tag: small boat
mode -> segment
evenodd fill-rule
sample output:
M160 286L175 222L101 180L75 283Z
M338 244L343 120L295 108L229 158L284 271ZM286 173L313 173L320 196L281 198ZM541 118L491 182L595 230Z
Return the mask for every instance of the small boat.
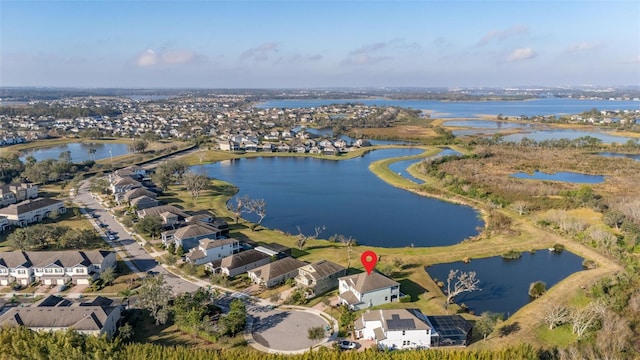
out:
M552 252L556 250L555 249L554 247L549 247L548 250Z

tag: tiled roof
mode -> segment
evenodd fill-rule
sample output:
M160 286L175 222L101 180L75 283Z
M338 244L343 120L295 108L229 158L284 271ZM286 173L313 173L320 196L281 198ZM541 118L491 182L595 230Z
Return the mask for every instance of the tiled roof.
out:
M339 278L339 280L346 282L350 288L354 289L361 294L377 290L401 285L399 283L377 272L373 272L370 274L364 272L362 273Z

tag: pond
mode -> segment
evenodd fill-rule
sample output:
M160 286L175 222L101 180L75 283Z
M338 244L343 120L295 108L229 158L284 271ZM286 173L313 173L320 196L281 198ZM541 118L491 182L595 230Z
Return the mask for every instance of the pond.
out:
M604 132L586 131L571 129L555 129L553 130L539 130L531 132L513 134L507 135L502 138L504 142L520 142L524 137L537 142L541 142L547 140L552 140L565 139L574 140L579 138L588 136L600 139L603 143L610 144L615 142L622 145L632 138L625 137L608 134Z
M536 170L533 174L529 174L521 172L510 175L516 178L525 179L540 180L559 181L573 183L578 183L593 184L600 183L604 181L604 176L600 175L593 175L570 172L559 172L551 174L537 171Z
M462 262L438 264L426 268L427 273L436 281L441 281L446 284L449 271L458 269L462 272L476 271L476 278L480 280L479 287L483 290L459 295L454 301L458 304L464 304L472 311L477 314L487 311L504 314L509 316L531 301L528 294L530 284L537 281L544 281L548 290L561 280L574 273L583 270L582 263L582 258L568 251L556 252L545 250L540 250L533 253L527 252L523 253L521 259L507 260L499 256L490 258L474 259L466 264Z
M628 154L620 153L606 152L602 152L597 154L598 155L608 157L616 157L629 158L638 161L640 161L640 155L638 154Z
M24 152L20 159L24 162L27 156L34 156L37 161L41 161L47 159L58 159L61 152L70 151L72 161L77 163L89 160L99 160L122 155L129 153L128 145L123 143L113 143L109 144L101 143L68 143L68 144L29 150ZM95 153L91 154L89 153L90 149L95 149Z
M382 159L421 154L425 150L414 148L397 148L372 151L358 158L338 161L304 157L263 157L239 159L191 167L197 173L204 171L208 176L226 181L240 188L239 196L247 195L253 199L264 198L267 205L267 215L263 222L264 226L293 234L298 234L298 226L305 235L313 235L315 227L327 226L320 237L325 239L336 233L353 237L361 244L384 247L408 247L444 246L458 243L467 238L478 234L478 228L484 225L477 212L472 208L417 195L388 185L369 170L369 164ZM257 217L247 216L250 221L257 221Z
M406 178L411 181L417 184L422 184L425 182L413 176L407 171L408 167L418 162L422 161L426 159L434 159L440 157L452 155L461 155L460 153L454 150L449 148L445 148L440 152L433 156L422 159L401 160L394 162L389 165L389 169L394 172L401 176Z

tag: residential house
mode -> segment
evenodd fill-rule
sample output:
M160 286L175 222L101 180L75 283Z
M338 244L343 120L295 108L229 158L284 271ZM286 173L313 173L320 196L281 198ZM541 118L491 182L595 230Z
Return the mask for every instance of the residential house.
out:
M339 285L339 299L340 303L347 305L353 310L359 310L370 307L397 301L399 300L400 292L400 284L379 273L374 271L369 274L365 272L358 274L346 276L338 279Z
M0 252L0 285L5 286L15 282L21 285L28 285L36 281L46 285L61 285L70 283L77 284L89 284L90 281L98 278L101 272L108 268L115 266L116 262L115 252L103 250L79 251L70 250L68 251L22 251Z
M224 258L221 260L220 269L221 272L229 277L233 277L271 262L271 258L269 255L254 249L250 249Z
M157 198L157 194L143 187L139 187L141 188L135 188L128 191L123 194L123 199L129 202L138 197L143 196L149 197L155 199Z
M0 208L8 205L17 203L29 199L34 199L38 197L38 186L33 184L20 183L22 184L12 184L0 185Z
M293 278L298 275L298 269L303 266L307 265L307 263L290 257L286 257L248 271L249 277L252 281L265 287L270 288L285 282L288 279Z
M157 216L161 218L164 227L174 227L176 226L190 216L189 214L178 208L172 205L161 205L155 207L138 210L137 213L139 218L144 218L148 216Z
M239 143L236 142L231 140L221 140L223 141L218 141L219 149L225 151L237 151L241 148L240 147Z
M208 211L204 210L193 213L190 217L184 218L186 222L190 224L198 222L209 224L219 229L222 233L222 235L228 235L229 231L229 226L227 221L223 218L214 216L213 214Z
M345 276L347 272L346 268L342 266L326 260L322 260L299 268L299 272L295 279L298 285L306 288L310 291L312 296L318 296L338 286L338 278Z
M168 247L170 243L174 243L175 248L182 247L184 251L188 251L198 246L200 240L207 238L210 239L220 239L222 234L219 228L203 223L194 223L177 229L166 231L162 233L162 242L165 247Z
M459 315L441 315L439 316L426 316L433 327L432 332L432 346L466 346L470 343L473 324Z
M58 214L62 214L66 212L63 201L46 198L36 198L38 199L28 200L15 204L0 209L0 217L7 217L9 225L24 227L30 223L39 222L46 218L50 217L53 212L57 212Z
M361 339L374 340L379 348L388 349L427 348L432 346L433 327L426 316L417 309L389 309L387 310L380 310L368 311L355 321L355 328L356 338Z
M143 186L140 181L128 176L124 176L114 175L111 180L110 188L113 194L119 194L124 193L132 189L144 187Z
M196 247L191 249L186 255L186 260L196 265L200 265L211 262L215 260L224 258L240 251L240 245L238 240L234 238L214 240L207 238L199 240L199 245Z
M0 327L11 326L23 326L35 331L55 331L72 329L80 333L99 336L106 335L109 339L115 335L117 328L117 324L121 317L121 306L110 306L74 303L68 301L58 301L54 306L46 305L34 305L27 307L12 307L0 315ZM48 304L50 300L46 299L43 303Z
M159 201L154 198L145 195L134 198L130 202L130 206L135 207L135 209L140 210L154 207L159 206Z
M0 232L1 232L9 228L9 222L8 218L4 216L0 216Z

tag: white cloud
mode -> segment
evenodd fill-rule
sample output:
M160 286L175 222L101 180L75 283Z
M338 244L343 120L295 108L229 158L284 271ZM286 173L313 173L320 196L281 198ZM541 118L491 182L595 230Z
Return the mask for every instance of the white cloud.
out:
M155 51L151 49L148 49L137 56L136 63L137 65L143 67L153 66L157 64L158 62L158 56Z
M392 57L388 56L382 56L376 57L368 55L361 54L359 55L354 55L347 58L341 62L342 65L351 66L363 66L372 65L392 59Z
M521 48L514 50L507 58L507 60L511 62L524 60L533 58L537 56L537 55L532 48Z
M517 25L505 30L493 30L489 32L479 41L479 45L485 45L494 40L502 41L510 37L528 32L528 28L523 25Z
M166 65L176 65L190 63L194 61L198 56L193 51L187 50L156 51L152 49L148 49L137 55L135 62L139 67L148 67Z
M247 50L240 54L240 58L244 60L248 59L256 61L263 61L268 60L270 55L274 54L279 52L278 45L273 42L269 42L261 45L257 47L251 48Z
M576 43L569 46L567 49L568 52L572 52L585 51L595 49L603 46L603 44L599 42L579 42L581 43Z

